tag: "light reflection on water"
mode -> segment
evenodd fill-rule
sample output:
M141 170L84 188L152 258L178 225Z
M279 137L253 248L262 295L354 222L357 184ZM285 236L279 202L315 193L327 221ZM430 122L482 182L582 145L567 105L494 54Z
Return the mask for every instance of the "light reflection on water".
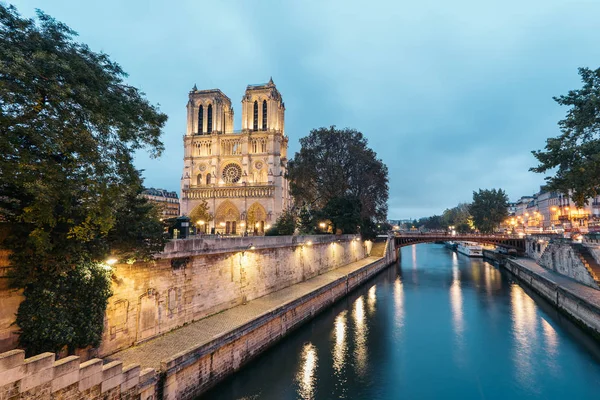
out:
M438 398L482 399L597 399L600 392L600 347L574 325L557 316L553 308L510 280L508 275L481 260L474 260L437 246L420 245L403 248L404 263L387 270L290 335L258 359L204 397L211 400L272 399L276 400L307 399L388 400Z
M367 344L367 338L368 328L366 323L364 305L364 295L355 300L353 313L354 331L355 338L354 339L354 367L358 376L364 376L366 370L368 353Z
M308 343L303 346L301 361L299 365L300 368L296 376L296 380L298 384L298 395L301 399L306 400L314 399L316 382L315 374L318 362L316 347L311 343Z

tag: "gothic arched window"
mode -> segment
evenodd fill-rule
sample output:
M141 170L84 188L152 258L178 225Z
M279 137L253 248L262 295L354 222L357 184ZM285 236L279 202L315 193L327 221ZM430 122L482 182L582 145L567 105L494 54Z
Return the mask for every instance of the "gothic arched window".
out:
M253 130L256 131L258 130L258 102L256 101L254 102L253 117L254 117L253 124Z
M197 132L198 134L202 134L203 132L203 106L201 105L199 106L198 115L198 121Z
M209 172L206 176L206 183L208 186L211 182L211 175Z
M212 131L212 114L213 108L212 110L212 105L208 105L207 114L207 133L211 133Z
M263 100L262 111L263 115L262 124L262 130L266 131L267 129L267 104L266 100Z
M202 183L202 174L198 174L197 179L197 185L201 185Z

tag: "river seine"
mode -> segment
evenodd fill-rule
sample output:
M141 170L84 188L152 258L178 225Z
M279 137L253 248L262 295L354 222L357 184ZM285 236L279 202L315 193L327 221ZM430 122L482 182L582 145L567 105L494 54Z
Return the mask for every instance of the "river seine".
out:
M600 399L600 345L543 300L511 279L509 274L479 259L470 259L438 245L430 244L402 248L400 261L293 333L201 398L210 400L243 399L481 399Z

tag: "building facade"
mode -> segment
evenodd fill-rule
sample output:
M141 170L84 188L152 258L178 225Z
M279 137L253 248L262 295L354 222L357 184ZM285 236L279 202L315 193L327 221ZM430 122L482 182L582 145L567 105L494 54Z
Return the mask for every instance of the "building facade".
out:
M213 221L206 223L202 221L191 221L200 224L197 229L209 233L236 234L260 234L274 223L283 210L289 207L291 202L286 174L288 141L284 129L284 118L285 106L281 95L271 79L267 84L248 85L242 100L241 130L235 131L233 121L234 113L230 99L218 89L202 90L193 89L189 94L187 109L187 129L184 139L184 164L181 185L181 215L190 215L196 207L201 207L205 200Z
M142 196L146 198L151 202L157 205L161 211L161 215L163 219L179 217L180 207L179 199L177 193L173 191L169 191L162 189L149 188L142 191Z

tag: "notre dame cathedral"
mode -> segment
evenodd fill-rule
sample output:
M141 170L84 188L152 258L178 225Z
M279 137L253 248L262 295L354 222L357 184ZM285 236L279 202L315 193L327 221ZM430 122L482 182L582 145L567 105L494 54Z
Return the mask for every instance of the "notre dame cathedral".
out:
M218 89L198 90L195 86L189 94L187 109L187 131L184 137L184 165L181 186L181 215L188 215L205 199L213 218L211 222L195 221L191 223L202 223L198 227L201 231L228 234L263 233L291 203L286 176L288 138L284 131L284 116L285 108L281 95L271 79L267 84L248 85L242 100L242 126L240 131L234 130L233 119L234 115L231 100Z

